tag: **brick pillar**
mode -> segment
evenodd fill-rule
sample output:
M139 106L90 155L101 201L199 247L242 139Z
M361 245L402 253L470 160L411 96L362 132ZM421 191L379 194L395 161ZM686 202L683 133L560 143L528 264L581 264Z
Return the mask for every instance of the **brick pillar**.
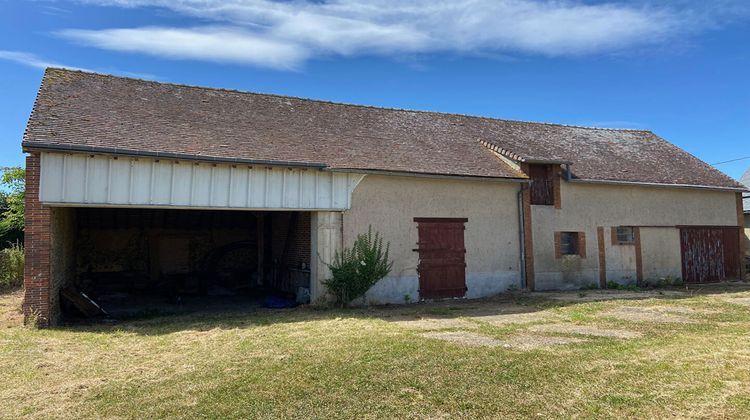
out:
M43 327L49 325L51 317L50 294L51 212L49 208L43 207L39 201L40 161L40 156L38 152L32 152L26 159L25 227L25 261L24 282L25 292L23 310L26 321L36 321L37 325Z

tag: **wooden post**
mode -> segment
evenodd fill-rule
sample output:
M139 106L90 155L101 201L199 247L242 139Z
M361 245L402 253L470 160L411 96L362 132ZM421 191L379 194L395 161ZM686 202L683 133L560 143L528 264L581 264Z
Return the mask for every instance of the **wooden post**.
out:
M743 199L743 193L739 192L736 195L737 223L739 228L739 246L738 248L740 265L739 270L739 279L744 280L747 275L745 261L746 244L745 229L745 219Z
M597 229L598 255L599 267L599 276L600 288L604 289L607 286L606 281L606 261L605 244L605 240L604 227L600 226Z
M525 242L523 245L525 248L525 254L526 266L525 268L527 289L532 291L535 290L535 276L534 261L533 236L531 197L530 188L527 187L522 189L522 202L524 218L522 228L524 231ZM530 174L529 166L527 163L521 163L521 171L527 174Z
M637 285L639 286L643 286L644 282L643 268L642 257L642 249L640 231L640 227L634 227L634 233L636 269Z
M262 286L264 284L265 276L264 268L265 246L265 213L260 212L256 214L257 227L256 231L257 241L257 258L258 286Z

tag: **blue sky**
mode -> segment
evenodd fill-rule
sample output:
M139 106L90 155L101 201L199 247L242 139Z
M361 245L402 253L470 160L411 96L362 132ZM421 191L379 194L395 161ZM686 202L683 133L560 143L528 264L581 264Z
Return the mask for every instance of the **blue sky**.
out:
M268 0L138 0L24 1L0 0L0 167L23 163L20 142L45 65L54 65L170 82L281 94L361 104L462 113L523 120L606 127L649 129L711 164L750 155L750 2L742 0L693 1L475 0L272 1ZM737 179L750 164L750 159L716 166Z

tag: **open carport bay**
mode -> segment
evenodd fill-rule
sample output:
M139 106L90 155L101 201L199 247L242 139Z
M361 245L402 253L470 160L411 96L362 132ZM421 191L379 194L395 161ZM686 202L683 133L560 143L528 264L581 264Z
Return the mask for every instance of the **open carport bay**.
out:
M71 319L84 315L74 302L81 292L98 304L112 317L124 317L157 312L170 312L197 309L255 306L263 304L280 305L303 301L309 296L310 270L310 212L201 210L59 207L54 209L52 236L54 250L51 263L52 276L60 282L62 316Z

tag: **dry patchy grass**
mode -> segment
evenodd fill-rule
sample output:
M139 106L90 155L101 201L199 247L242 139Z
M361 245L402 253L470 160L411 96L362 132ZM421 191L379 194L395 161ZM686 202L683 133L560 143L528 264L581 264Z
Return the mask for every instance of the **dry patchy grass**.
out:
M23 324L23 315L21 311L21 303L23 295L23 289L16 289L18 290L4 291L0 291L0 329L19 327Z
M645 295L621 300L608 293L605 301L592 301L573 292L567 300L523 293L500 299L385 308L326 311L310 309L171 316L104 325L33 331L19 326L15 308L20 302L20 293L0 297L0 417L59 417L63 418L242 417L380 418L385 417L746 417L750 412L750 307L743 304L750 292L734 288L705 294ZM691 322L653 322L654 316L678 316ZM623 312L644 314L641 318L611 316Z

